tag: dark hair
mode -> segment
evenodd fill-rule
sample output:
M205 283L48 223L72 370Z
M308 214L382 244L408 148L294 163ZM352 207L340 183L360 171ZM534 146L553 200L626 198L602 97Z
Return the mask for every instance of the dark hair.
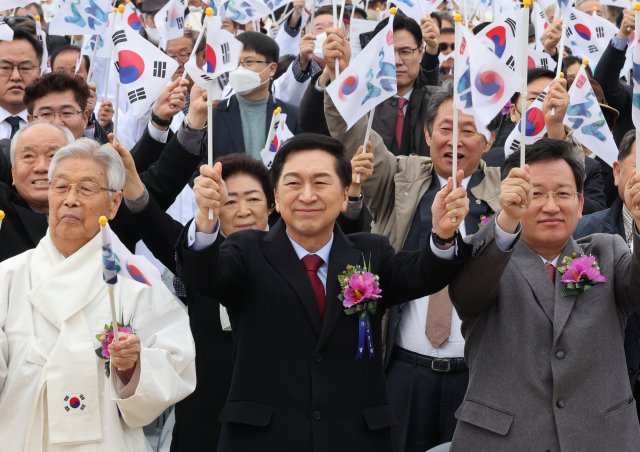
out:
M569 165L573 173L578 193L582 193L584 188L584 183L586 176L584 166L573 154L570 144L564 141L547 138L542 138L533 144L526 146L525 155L525 163L530 165L536 163L563 160ZM501 176L503 180L508 176L511 170L520 166L520 150L513 153L506 158L502 164L501 169Z
M555 79L556 74L552 71L542 68L535 68L527 71L527 84L531 83L537 79L543 77L547 77L553 79ZM520 92L516 91L511 98L511 103L516 104L520 97Z
M297 57L291 54L288 54L281 57L278 62L276 72L274 76L274 80L279 78L281 76L287 71L289 67Z
M580 64L578 65L582 66L583 59L580 58L572 55L565 57L563 61L564 68L568 68L570 66L576 64ZM593 74L591 69L589 65L587 64L585 68L585 70L587 74L590 79L593 78Z
M28 41L31 45L35 51L38 62L37 67L42 63L43 52L43 48L39 41L30 33L24 29L16 27L12 27L14 33L13 42L17 40L21 40ZM34 24L34 31L35 29L35 24L33 21L29 21Z
M261 33L250 31L243 33L236 37L236 39L243 43L245 51L252 51L260 55L263 55L269 63L277 62L279 58L279 47L275 40Z
M317 9L314 17L317 17L323 15L333 15L333 10L332 6L324 6ZM343 18L343 22L345 19L350 22L350 11L345 8L345 12ZM341 5L337 5L337 14L338 18L339 18L341 11Z
M39 16L41 21L44 21L44 12L40 4L38 3L32 2L34 3L30 3L25 6L21 7L20 8L26 9L31 7L35 7Z
M432 14L431 17L438 25L438 26L439 31L442 27L442 18L437 14Z
M270 210L275 204L275 198L273 188L270 181L270 173L263 163L243 153L233 153L218 158L215 162L220 162L222 165L222 173L221 175L224 181L233 176L243 174L254 178L260 182L263 191L266 197L267 206Z
M445 34L455 34L455 30L452 28L444 28L440 30L440 34L441 36Z
M35 102L41 98L53 92L63 92L71 90L74 94L75 99L83 112L87 107L87 101L90 95L90 90L87 83L81 78L65 72L58 72L56 73L48 73L33 81L25 88L25 92L23 100L27 107L28 113L33 116L34 110Z
M277 152L271 168L271 182L273 187L277 189L279 180L287 157L291 154L302 151L322 150L327 152L335 157L335 170L342 184L343 188L347 188L351 184L352 178L352 169L350 160L346 157L346 151L343 144L339 141L329 136L312 133L302 133L293 137L283 144L281 148Z
M57 48L53 52L50 57L50 63L52 72L54 69L54 64L55 60L58 56L64 52L71 51L77 52L78 54L81 53L81 48L77 46L73 45L65 45ZM83 59L85 67L88 73L90 66L90 59L87 55L83 55Z
M393 31L395 32L399 30L405 30L410 33L413 37L418 47L422 45L423 40L420 25L413 19L409 17L405 16L399 16L397 13L393 22ZM390 18L386 18L378 23L373 32L373 36L377 35L383 28L387 26L389 19Z
M622 163L631 153L634 150L635 146L633 146L636 138L636 130L632 129L625 134L620 144L619 149L618 158L618 162Z

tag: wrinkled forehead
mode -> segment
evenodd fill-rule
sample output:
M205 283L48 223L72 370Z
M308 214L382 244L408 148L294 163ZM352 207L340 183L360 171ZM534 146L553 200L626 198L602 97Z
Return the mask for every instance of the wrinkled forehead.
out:
M435 125L453 124L453 103L452 99L448 99L439 106L437 115L434 121ZM460 128L465 127L470 127L475 128L476 126L475 119L473 115L467 114L458 109L458 123Z
M105 164L95 159L87 158L68 157L58 163L53 174L53 178L60 178L65 179L72 183L84 181L90 181L103 186L107 183L107 169Z

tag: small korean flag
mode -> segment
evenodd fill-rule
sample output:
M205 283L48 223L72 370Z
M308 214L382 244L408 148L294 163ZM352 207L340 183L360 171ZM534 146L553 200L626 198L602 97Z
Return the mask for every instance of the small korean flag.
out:
M89 407L88 396L83 393L68 393L64 394L61 394L61 414L81 414L89 412Z

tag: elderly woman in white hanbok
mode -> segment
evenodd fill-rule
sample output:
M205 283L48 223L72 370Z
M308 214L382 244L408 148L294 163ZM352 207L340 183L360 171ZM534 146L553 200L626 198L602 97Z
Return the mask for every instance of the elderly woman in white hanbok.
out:
M100 146L92 140L82 138L57 151L51 162L48 176L53 188L49 192L49 231L37 247L0 264L0 451L5 452L51 452L146 451L142 427L152 421L168 407L189 395L195 388L195 351L187 314L165 287L150 287L122 277L115 286L115 299L125 323L131 322L136 334L120 333L120 342L109 344L110 366L95 352L102 346L98 340L105 325L112 324L108 291L102 277L102 258L99 217L113 218L120 206L126 173L121 158L109 145Z

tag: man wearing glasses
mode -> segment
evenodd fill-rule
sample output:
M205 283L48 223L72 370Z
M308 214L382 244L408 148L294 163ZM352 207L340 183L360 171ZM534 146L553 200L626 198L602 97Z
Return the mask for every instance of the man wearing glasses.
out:
M40 76L40 67L43 50L41 44L32 36L24 30L14 29L14 41L0 41L0 139L12 138L15 133L28 122L26 105L23 101L24 92L27 85Z
M455 32L453 28L444 28L440 30L439 43L439 49L441 54L445 57L449 55L454 51L455 43ZM440 76L452 74L453 65L454 61L452 54L451 57L443 61L440 66Z

